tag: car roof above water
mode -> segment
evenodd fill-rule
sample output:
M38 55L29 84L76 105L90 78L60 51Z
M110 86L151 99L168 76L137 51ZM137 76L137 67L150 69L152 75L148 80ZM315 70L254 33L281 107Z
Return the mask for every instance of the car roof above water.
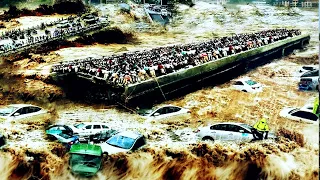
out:
M251 125L243 123L235 122L223 122L219 123L211 124L210 126L222 124L229 124L243 126L241 127L248 128L245 126L251 126Z
M28 104L11 104L7 106L9 106L19 108L32 106L33 107L39 107L34 105Z

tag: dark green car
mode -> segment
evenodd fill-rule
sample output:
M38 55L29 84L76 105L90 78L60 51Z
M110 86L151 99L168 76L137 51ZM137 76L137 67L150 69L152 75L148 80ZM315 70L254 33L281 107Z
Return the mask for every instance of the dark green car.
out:
M72 145L69 153L70 153L69 165L70 165L72 173L76 175L89 177L87 176L93 176L100 170L102 162L103 156L103 154L100 146L96 145L86 144L76 144Z

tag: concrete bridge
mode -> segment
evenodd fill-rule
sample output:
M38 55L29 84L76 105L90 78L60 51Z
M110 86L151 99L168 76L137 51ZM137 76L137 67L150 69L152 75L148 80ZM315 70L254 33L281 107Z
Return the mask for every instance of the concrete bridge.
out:
M100 30L108 25L108 22L98 22L98 23L88 27L84 28L83 28L78 31L73 32L58 36L52 37L47 40L39 41L32 44L28 44L5 52L4 53L0 53L0 57L4 56L8 56L14 54L27 51L31 49L37 48L42 46L51 42L58 41L74 37L80 34L87 33L95 31Z
M260 65L267 63L275 59L289 54L295 49L300 49L304 47L309 43L310 35L302 35L282 40L263 46L245 51L199 65L194 67L147 80L140 83L130 84L125 87L115 87L108 85L104 79L89 75L77 73L59 75L54 73L51 75L56 82L63 82L64 85L67 84L71 86L70 82L76 85L81 84L82 88L91 86L92 90L97 89L104 93L105 99L109 99L126 104L126 106L138 106L142 104L148 104L170 99L199 89L202 87L223 83L233 78L242 74L251 69L255 68ZM79 92L79 87L74 89Z

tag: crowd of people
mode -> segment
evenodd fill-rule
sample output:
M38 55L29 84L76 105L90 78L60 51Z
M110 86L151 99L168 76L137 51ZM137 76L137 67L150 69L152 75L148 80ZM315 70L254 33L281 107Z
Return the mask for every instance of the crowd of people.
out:
M11 30L4 32L0 35L0 54L12 51L21 48L34 45L38 43L45 43L52 40L62 37L66 35L70 35L71 36L81 32L87 31L97 26L99 22L97 18L97 23L93 24L85 24L81 23L80 17L70 16L67 18L62 18L52 22L46 24L42 23L42 24L34 27L23 30L19 29ZM48 30L50 29L46 27L50 27L55 25L54 29ZM42 34L41 31L45 31Z
M150 50L139 51L126 53L119 55L113 55L109 57L104 57L96 59L90 58L82 59L64 63L57 64L52 67L52 72L63 73L69 73L73 72L91 77L99 78L109 84L115 86L125 86L131 83L137 83L148 79L157 77L184 69L199 65L210 61L214 61L223 57L272 43L275 41L282 40L286 38L296 36L301 34L300 30L294 29L289 30L285 29L275 29L252 33L238 34L228 37L218 38L203 42L180 45L175 45L155 48Z

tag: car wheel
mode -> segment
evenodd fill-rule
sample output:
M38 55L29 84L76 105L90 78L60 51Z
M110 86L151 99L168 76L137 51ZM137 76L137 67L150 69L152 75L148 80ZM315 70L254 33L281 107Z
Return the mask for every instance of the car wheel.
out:
M203 137L202 140L205 141L213 141L215 140L211 137L205 136L207 137Z
M246 90L242 90L242 92L248 92Z

